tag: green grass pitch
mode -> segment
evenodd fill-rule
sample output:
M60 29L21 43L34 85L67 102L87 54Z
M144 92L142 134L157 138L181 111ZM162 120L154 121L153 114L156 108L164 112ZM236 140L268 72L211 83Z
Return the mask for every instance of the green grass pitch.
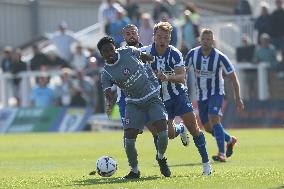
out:
M213 175L209 177L201 176L202 167L198 153L192 140L188 148L181 145L180 137L170 141L167 153L168 162L172 172L171 178L165 178L160 174L159 169L155 160L153 139L148 131L143 134L138 136L137 144L139 163L142 178L138 180L130 181L121 180L120 178L129 172L129 168L123 147L122 132L113 132L57 134L56 133L38 134L9 134L0 136L0 188L113 188L122 189L131 188L152 189L165 188L171 189L178 188L241 188L239 189L248 188L269 188L274 189L279 188L284 188L284 129L245 129L241 130L229 130L230 133L238 137L238 142L233 156L225 163L212 163L214 171ZM96 175L88 175L89 172L95 169L96 160L103 155L109 155L118 161L118 170L111 178L103 178ZM217 152L216 143L211 135L206 134L207 145L210 157Z

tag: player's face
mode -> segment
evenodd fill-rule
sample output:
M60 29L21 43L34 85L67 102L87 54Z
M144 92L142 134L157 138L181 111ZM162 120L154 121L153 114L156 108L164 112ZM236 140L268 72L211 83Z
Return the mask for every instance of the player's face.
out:
M202 34L201 37L201 42L200 42L203 49L206 50L210 50L212 47L214 42L213 37L213 35L211 34Z
M116 61L116 56L115 47L114 45L110 43L107 43L103 45L100 51L100 52L102 56L107 62L112 64L113 63Z
M132 27L127 28L125 29L123 35L124 33L124 39L127 44L127 45L131 46L135 46L138 45L139 41L139 37L138 32L136 29L137 28Z
M165 50L166 50L169 45L171 37L171 36L170 32L165 30L159 29L158 29L155 34L154 36L154 40L156 49Z

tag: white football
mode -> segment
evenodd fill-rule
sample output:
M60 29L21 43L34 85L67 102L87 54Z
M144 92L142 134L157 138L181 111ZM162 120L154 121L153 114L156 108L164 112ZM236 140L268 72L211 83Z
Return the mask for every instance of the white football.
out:
M115 160L111 157L107 156L103 156L99 158L96 163L97 171L98 174L103 177L109 177L111 176L116 172L117 168L117 164Z

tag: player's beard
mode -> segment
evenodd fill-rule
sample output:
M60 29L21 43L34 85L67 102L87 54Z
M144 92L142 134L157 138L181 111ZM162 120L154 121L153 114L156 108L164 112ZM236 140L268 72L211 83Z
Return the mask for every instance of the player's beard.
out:
M132 38L134 40L129 40L127 43L128 46L136 46L138 43L138 41Z

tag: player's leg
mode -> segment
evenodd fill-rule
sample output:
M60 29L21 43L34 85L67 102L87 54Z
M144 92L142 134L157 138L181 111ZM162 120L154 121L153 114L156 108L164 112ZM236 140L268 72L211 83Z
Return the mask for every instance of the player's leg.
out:
M210 175L212 172L211 166L209 160L207 151L206 146L206 142L205 137L203 133L198 126L195 114L194 115L192 104L187 95L182 95L177 101L177 107L176 111L177 115L180 115L183 121L183 122L190 133L193 137L194 143L197 148L202 159L203 167L203 174L206 175Z
M212 95L208 100L208 114L209 122L213 131L217 144L218 148L218 153L217 155L212 157L215 161L225 162L225 136L224 129L221 123L222 110L221 112L221 110L224 98L220 95Z
M206 142L205 137L202 131L199 129L194 112L188 112L181 116L185 125L190 133L193 137L194 142L202 159L203 167L203 174L205 175L209 175L212 173L212 169L209 160L206 146Z
M169 131L171 127L172 128L174 129L173 133L174 131L174 138L178 136L178 134L181 138L182 143L184 146L188 146L189 144L189 138L186 127L185 126L183 123L184 122L176 123L175 124L175 120L172 118L171 120L170 118L169 116L168 125ZM170 138L168 139L174 139L172 138L168 137Z
M169 139L173 139L180 135L182 142L184 146L188 146L189 144L189 139L186 128L185 127L183 123L175 124L174 120L175 116L175 99L172 99L164 102L168 115L168 131Z
M153 137L153 141L155 146L156 152L158 152L158 136L156 128L151 124L147 124L145 125L151 133Z
M145 115L139 108L136 104L128 103L126 107L124 125L124 129L125 135L124 133L125 138L124 145L125 150L128 160L129 165L131 169L129 173L129 174L124 177L126 179L133 179L138 178L140 177L140 173L138 165L138 161L137 156L138 156L137 151L135 146L136 142L136 138L138 134L142 129L143 131L144 123L144 119Z
M138 130L133 128L127 128L129 129L125 129L124 134L125 132L124 145L125 151L127 156L129 165L131 169L129 173L129 174L124 177L126 179L132 179L139 178L140 176L140 172L138 166L138 162L137 155L138 157L137 151L135 146L136 140L138 134Z
M160 167L160 169L161 173L166 177L168 177L172 174L167 164L167 160L165 156L168 144L168 134L166 117L167 114L164 105L160 99L156 98L147 104L147 109L148 109L147 113L149 117L149 121L153 122L152 126L156 129L158 138L157 143L157 149L158 147L156 158Z
M226 147L226 157L230 157L233 153L233 151L234 147L237 142L237 138L233 136L230 136L228 132L225 132L227 131L223 129L224 133L224 139L227 144ZM203 125L205 129L205 131L211 134L212 134L213 137L215 137L215 135L213 131L212 127L209 123L209 121L204 124ZM215 156L213 159L220 159L220 158Z
M209 133L214 137L215 137L212 127L210 125L208 121L206 124L203 124L205 131ZM230 135L225 129L224 131L225 141L227 144L228 145L232 143L233 141L233 139ZM234 140L236 139L234 136Z

